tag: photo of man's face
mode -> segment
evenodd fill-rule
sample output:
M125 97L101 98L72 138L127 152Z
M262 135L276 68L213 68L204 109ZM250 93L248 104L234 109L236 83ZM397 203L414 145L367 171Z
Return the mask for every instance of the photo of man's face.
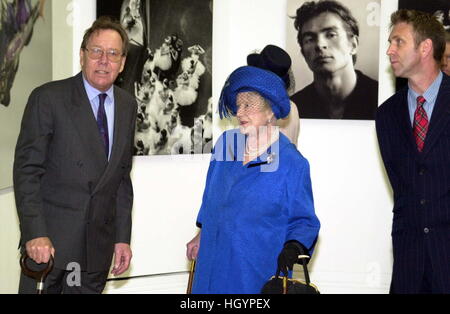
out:
M336 72L347 67L353 67L353 63L352 56L356 53L357 43L357 38L354 36L349 36L344 26L344 23L339 16L333 13L324 12L316 17L311 19L304 24L301 31L301 50L307 64L312 72Z
M316 119L373 120L378 106L378 86L379 18L380 0L288 0L287 6L289 19L287 25L287 41L286 50L292 58L292 68L295 85L294 92L290 94L290 98L296 105L301 118Z

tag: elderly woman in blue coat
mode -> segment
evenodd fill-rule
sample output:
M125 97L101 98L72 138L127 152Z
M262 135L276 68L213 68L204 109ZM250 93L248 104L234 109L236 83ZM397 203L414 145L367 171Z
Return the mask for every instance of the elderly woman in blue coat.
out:
M288 139L278 131L276 120L287 116L290 109L289 99L283 81L276 75L271 72L251 66L245 66L237 69L229 76L223 88L219 102L220 118L236 116L240 128L224 132L215 145L207 176L202 203L197 219L197 225L202 231L187 244L187 256L189 260L196 259L196 269L192 289L192 293L259 293L264 284L278 269L287 274L298 260L298 255L312 254L321 224L315 214L308 162Z

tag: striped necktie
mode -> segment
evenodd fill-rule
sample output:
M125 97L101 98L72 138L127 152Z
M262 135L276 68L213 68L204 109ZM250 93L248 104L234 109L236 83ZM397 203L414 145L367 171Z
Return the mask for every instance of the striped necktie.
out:
M103 93L98 95L99 99L99 105L97 113L97 125L105 147L105 151L107 159L108 159L109 153L109 144L108 125L107 118L104 105L105 100L107 96L107 94Z
M413 132L414 137L416 142L418 151L422 152L428 128L429 123L427 115L423 107L423 105L426 101L423 96L417 96L417 107L414 115Z

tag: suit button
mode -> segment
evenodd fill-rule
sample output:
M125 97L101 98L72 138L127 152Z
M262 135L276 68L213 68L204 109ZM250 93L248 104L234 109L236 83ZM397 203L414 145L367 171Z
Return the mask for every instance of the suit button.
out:
M425 199L421 199L420 202L421 205L425 205L427 201Z
M424 233L427 234L428 234L430 230L428 229L430 228L424 228Z

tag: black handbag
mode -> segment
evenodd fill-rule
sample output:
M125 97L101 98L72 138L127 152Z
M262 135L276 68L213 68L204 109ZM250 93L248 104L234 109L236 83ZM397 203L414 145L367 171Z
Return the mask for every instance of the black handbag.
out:
M310 282L309 274L306 263L306 259L310 257L306 255L300 255L299 258L303 267L305 277L305 281L289 278L286 276L280 277L280 271L278 268L276 275L271 277L270 280L265 283L261 291L262 294L320 294L319 290L315 285Z

